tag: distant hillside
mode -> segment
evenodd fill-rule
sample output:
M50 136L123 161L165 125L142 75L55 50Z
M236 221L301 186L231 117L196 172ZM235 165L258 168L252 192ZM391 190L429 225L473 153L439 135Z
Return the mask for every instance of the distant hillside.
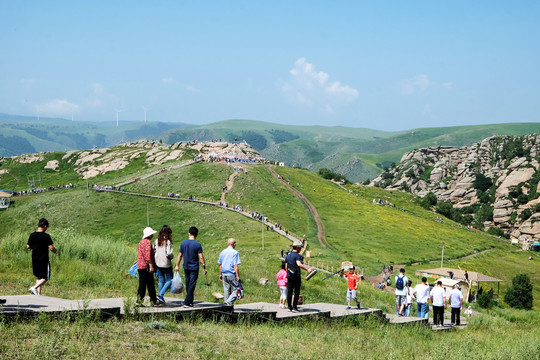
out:
M93 122L74 122L59 118L43 118L38 119L34 117L0 114L0 156L14 156L22 154L49 151L59 151L78 150L113 146L126 141L143 137L150 137L183 125L178 124L155 122L144 123L140 122L121 122L117 128L114 122L107 123Z
M268 159L283 161L289 166L296 166L315 171L321 168L327 168L344 175L353 182L361 182L376 177L393 163L398 162L404 153L419 148L442 145L455 146L470 145L487 137L495 135L524 135L540 132L540 123L522 123L416 129L394 133L360 128L309 126L294 126L246 120L228 120L201 126L188 126L172 130L160 136L168 143L197 139L201 141L208 141L214 139L226 141L244 140Z

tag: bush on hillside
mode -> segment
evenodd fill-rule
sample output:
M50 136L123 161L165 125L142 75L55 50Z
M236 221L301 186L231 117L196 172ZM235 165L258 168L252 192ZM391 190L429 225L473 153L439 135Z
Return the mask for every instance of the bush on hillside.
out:
M483 308L490 308L493 306L493 302L491 299L491 294L488 293L488 292L484 292L478 296L477 301L478 305Z
M319 170L319 175L324 178L330 180L341 181L339 180L346 182L344 183L349 183L348 179L345 176L326 168L322 168L320 169Z
M517 198L517 202L522 205L527 203L529 201L528 196L527 194L520 194Z
M431 207L436 205L437 203L437 198L435 194L431 192L429 192L421 199L420 204L421 206L429 210Z
M525 209L520 213L519 218L522 220L520 221L524 221L528 219L532 216L532 212L531 209L527 208L528 209Z
M514 277L512 281L512 285L508 288L504 296L504 301L513 308L524 309L531 310L533 302L532 285L529 276L526 274L519 274Z
M501 229L497 227L492 226L488 229L487 233L495 236L499 236L506 237L506 236L505 232Z
M475 179L473 183L473 187L478 190L480 190L484 192L488 190L493 184L491 178L487 177L481 173L477 172L476 174L475 172Z

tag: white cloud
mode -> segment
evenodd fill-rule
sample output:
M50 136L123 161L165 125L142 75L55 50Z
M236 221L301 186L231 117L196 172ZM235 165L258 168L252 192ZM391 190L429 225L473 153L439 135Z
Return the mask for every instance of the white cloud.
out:
M172 77L165 77L167 78L162 78L161 81L162 83L167 84L171 84L176 83L176 80Z
M454 83L452 82L444 82L443 84L442 82L442 87L447 89L451 89L454 88Z
M65 99L55 99L49 101L45 103L39 104L37 107L42 114L52 116L65 116L66 114L70 114L74 112L79 112L80 106L76 104L70 102Z
M314 64L308 62L306 58L302 57L296 61L293 68L289 71L290 77L286 83L282 86L282 91L291 102L309 106L316 104L320 106L320 110L329 113L335 113L335 107L355 100L359 95L358 90L346 85L342 85L340 81L334 81L329 84L329 74L323 71L317 71Z
M184 88L188 91L194 93L200 93L201 91L201 90L193 86L188 84L189 85L185 85Z
M417 75L411 79L406 80L402 81L401 90L402 94L408 95L417 92L422 92L426 90L432 83L426 75L422 74Z

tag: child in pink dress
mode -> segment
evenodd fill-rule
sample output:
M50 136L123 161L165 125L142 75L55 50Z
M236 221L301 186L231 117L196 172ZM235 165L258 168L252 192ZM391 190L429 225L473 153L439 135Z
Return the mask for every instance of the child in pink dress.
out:
M282 308L286 308L287 292L287 274L285 268L285 263L283 262L281 266L281 270L276 274L277 281L278 287L279 285L281 295L280 298L280 303L279 307Z

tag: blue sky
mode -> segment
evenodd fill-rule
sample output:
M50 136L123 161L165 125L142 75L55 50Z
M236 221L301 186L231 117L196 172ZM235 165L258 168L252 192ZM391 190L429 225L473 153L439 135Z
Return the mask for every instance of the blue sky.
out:
M421 127L540 121L540 1L338 1L200 1L45 1L37 2L0 0L0 112L23 115L58 116L70 119L115 122L118 108L120 120L143 121L146 106L148 121L171 121L202 124L229 119L248 119L289 124L363 127L384 130L400 130Z

